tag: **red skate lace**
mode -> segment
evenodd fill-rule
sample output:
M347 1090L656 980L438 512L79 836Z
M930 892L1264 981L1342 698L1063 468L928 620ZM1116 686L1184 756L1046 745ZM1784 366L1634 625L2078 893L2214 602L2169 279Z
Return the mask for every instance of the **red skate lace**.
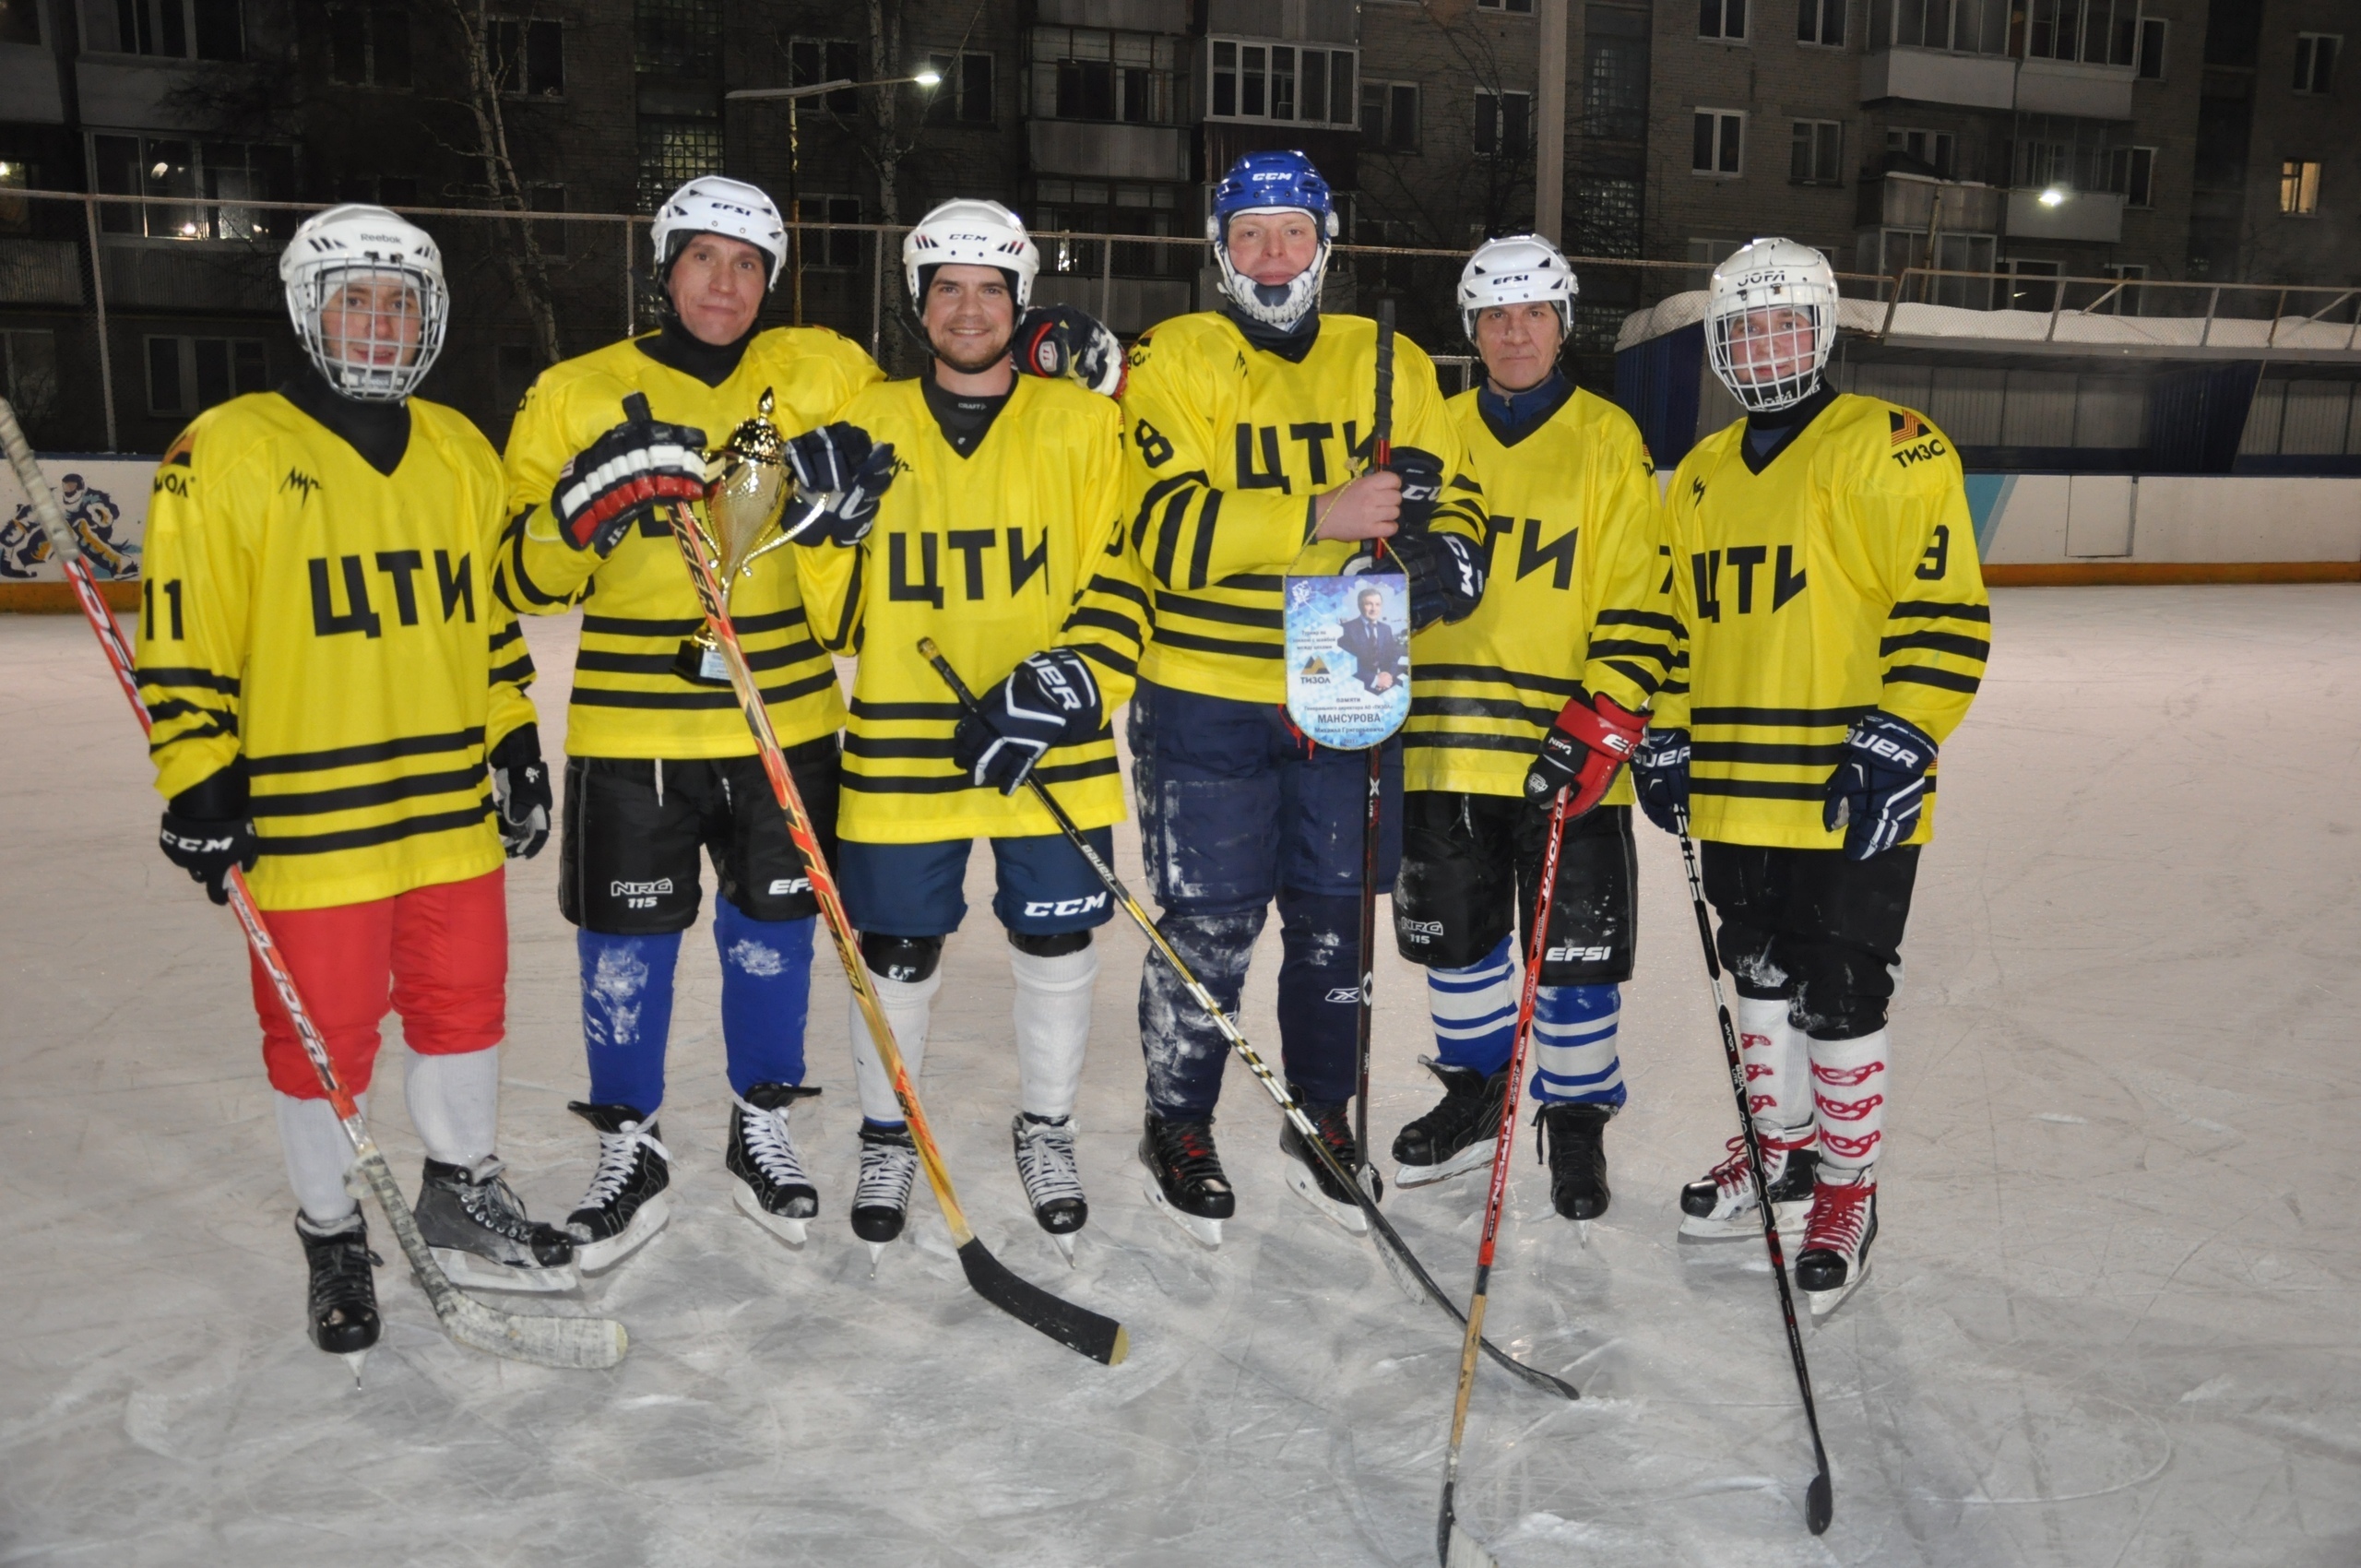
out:
M1871 1198L1876 1189L1873 1184L1821 1185L1816 1188L1803 1250L1826 1249L1850 1256L1856 1253L1865 1229Z
M1752 1180L1742 1134L1726 1140L1728 1158L1710 1173L1723 1194L1751 1194ZM1762 1154L1766 1181L1775 1183L1784 1172L1784 1155L1791 1150L1809 1146L1809 1134L1791 1140L1758 1134Z

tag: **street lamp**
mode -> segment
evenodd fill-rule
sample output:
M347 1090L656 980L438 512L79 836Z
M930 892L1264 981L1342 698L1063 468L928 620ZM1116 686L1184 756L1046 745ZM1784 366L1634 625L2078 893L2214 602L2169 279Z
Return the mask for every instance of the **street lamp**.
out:
M726 101L786 101L789 111L789 225L793 234L793 263L792 306L794 325L802 326L802 284L804 244L801 230L799 177L800 146L797 105L801 100L843 90L912 83L931 89L941 83L941 74L928 67L909 76L867 81L841 78L804 86L734 89L724 94Z

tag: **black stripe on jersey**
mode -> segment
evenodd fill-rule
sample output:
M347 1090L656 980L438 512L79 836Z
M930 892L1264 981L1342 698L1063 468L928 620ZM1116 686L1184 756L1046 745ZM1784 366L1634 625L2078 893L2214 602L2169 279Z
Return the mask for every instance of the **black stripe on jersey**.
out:
M305 753L292 753L271 756L249 756L248 772L256 777L330 769L483 746L485 729L475 727L458 731L397 738L390 741Z
M1980 686L1980 675L1960 673L1927 666L1904 665L1891 669L1885 673L1884 682L1889 684L1899 682L1925 684L1968 695L1975 694Z
M672 692L647 692L587 687L576 683L571 699L572 705L641 709L670 710L735 709L740 706L734 690L705 689ZM831 668L779 687L762 687L762 697L766 707L780 705L824 688L836 680Z
M1071 646L1091 660L1127 677L1136 677L1136 660L1130 656L1095 642L1078 639Z
M1218 489L1206 492L1200 509L1192 557L1188 586L1192 590L1206 587L1215 530L1223 495Z
M585 614L581 627L584 636L594 635L645 638L681 638L705 628L704 617L646 619ZM732 624L742 639L806 622L804 608L797 606L765 614L732 618Z
M1890 612L1888 619L1924 618L1963 620L1988 624L1990 620L1989 606L1940 601L1898 601Z
M369 784L279 794L258 793L253 797L252 811L256 820L325 814L386 804L392 802L470 790L481 785L485 768L479 766L402 777Z
M1456 749L1511 752L1530 755L1536 751L1535 741L1528 736L1459 733L1444 731L1404 731L1401 742L1406 748Z
M1667 645L1645 641L1619 639L1595 640L1588 644L1587 656L1594 659L1603 659L1618 656L1651 658L1663 661L1670 659L1672 649Z
M512 622L503 629L492 634L489 641L489 647L496 650L521 639L522 635L520 624Z
M508 528L510 549L506 564L507 575L515 583L526 605L509 604L510 610L524 612L528 606L557 606L573 602L574 595L552 595L542 590L531 579L524 561L525 525L532 510L529 506L515 517Z
M1154 557L1154 572L1158 581L1169 583L1172 565L1178 550L1180 529L1191 500L1189 486L1209 487L1209 477L1201 469L1155 481L1145 493L1133 527L1134 550L1145 551L1154 511L1160 503L1165 506L1164 517L1156 527L1157 540Z
M1248 626L1268 631L1284 632L1284 611L1278 607L1262 608L1234 605L1168 592L1159 592L1155 597L1154 611L1159 617L1168 612L1199 619Z
M1904 635L1884 636L1880 641L1880 653L1881 658L1904 649L1920 648L1957 655L1980 660L1988 657L1990 647L1988 640L1935 631L1921 631Z
M1826 708L1798 708L1736 707L1702 707L1691 709L1691 723L1695 726L1714 725L1796 728L1806 727L1849 726L1853 720L1876 709L1869 706Z
M535 667L528 655L506 664L492 668L488 673L488 685L508 683L520 687L531 683L536 674Z
M194 667L156 667L135 670L135 680L140 685L202 687L234 697L241 693L241 683L237 678Z
M876 736L848 731L843 740L843 755L850 757L890 758L949 761L954 757L954 738L948 734L919 737Z
M470 827L481 824L493 809L489 794L481 797L475 807L334 832L305 836L258 836L259 852L265 856L326 853L369 847L424 835Z
M1450 695L1414 695L1410 707L1411 716L1470 718L1521 721L1542 729L1554 723L1558 710L1528 707L1513 700Z
M1143 612L1153 612L1148 594L1136 585L1121 578L1094 574L1086 592L1109 594L1128 600L1136 604Z
M933 702L881 702L856 696L851 702L850 712L853 719L879 722L900 721L955 721L964 716L965 709L957 701Z
M1229 591L1283 593L1285 586L1285 574L1241 573L1231 574L1212 586L1216 588Z
M1249 658L1279 659L1284 658L1284 646L1276 642L1266 644L1245 643L1234 640L1201 636L1159 625L1155 634L1154 641L1176 647L1212 654Z
M623 653L584 648L576 654L575 671L655 676L670 675L676 663L677 652L646 653ZM762 649L742 649L749 670L758 671L782 668L825 658L825 650L808 637L778 647Z
M1645 694L1653 695L1660 690L1660 678L1649 670L1618 659L1606 660L1608 666L1629 679Z
M1690 693L1691 688L1685 681L1667 680L1659 690L1659 695L1684 695Z
M1602 625L1622 625L1643 627L1662 631L1678 637L1685 636L1685 629L1676 617L1651 612L1619 610L1601 610L1595 617L1596 624Z
M841 775L840 789L883 794L948 794L977 787L966 772L935 778L919 778L872 776L848 767ZM1032 775L1047 786L1118 774L1119 761L1112 755L1086 762L1037 767Z
M1692 761L1771 766L1820 766L1833 767L1841 761L1846 746L1843 742L1825 744L1787 744L1769 742L1692 742Z
M1550 677L1517 671L1496 666L1451 663L1415 663L1414 683L1419 685L1436 682L1489 683L1546 693L1563 698L1572 696L1580 687L1574 679Z
M1113 633L1135 644L1145 641L1142 628L1136 621L1112 611L1092 608L1084 608L1076 611L1069 617L1065 628L1070 631L1077 627L1091 626Z
M1788 782L1711 778L1691 773L1689 787L1692 794L1773 800L1821 802L1825 799L1825 782Z
M237 727L236 715L209 707L180 698L162 698L146 705L152 725L160 725L172 719L203 714L213 728L212 732L235 734Z

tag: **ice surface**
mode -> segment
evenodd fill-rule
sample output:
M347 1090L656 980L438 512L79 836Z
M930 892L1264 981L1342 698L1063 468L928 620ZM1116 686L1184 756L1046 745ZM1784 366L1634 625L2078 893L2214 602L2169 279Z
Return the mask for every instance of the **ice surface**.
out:
M445 1343L397 1263L379 1275L388 1329L362 1389L302 1335L303 1277L235 927L151 848L155 808L138 738L82 625L64 618L0 618L10 859L0 911L9 983L0 1027L0 1564L1171 1565L1428 1564L1457 1340L1442 1313L1398 1292L1373 1254L1284 1191L1268 1102L1233 1068L1220 1127L1241 1206L1217 1255L1185 1241L1138 1194L1134 933L1109 927L1080 1118L1093 1218L1070 1271L1026 1215L1006 1138L1015 1092L1007 977L977 856L970 930L951 947L923 1089L978 1230L1013 1268L1129 1324L1131 1361L1102 1369L1016 1325L967 1290L930 1203L874 1280L843 1218L856 1162L843 995L824 943L812 1014L818 1107L795 1113L824 1206L800 1254L732 1211L719 1162L729 1104L718 1047L718 961L702 933L684 944L665 1138L679 1158L670 1230L587 1296L631 1326L633 1352L611 1375L523 1369ZM1836 1524L1815 1541L1800 1522L1809 1458L1759 1246L1677 1244L1674 1190L1717 1158L1733 1117L1671 843L1642 828L1645 945L1622 1016L1632 1103L1609 1134L1617 1201L1581 1249L1522 1144L1489 1322L1503 1345L1583 1384L1584 1401L1560 1407L1489 1368L1480 1373L1459 1511L1506 1564L2328 1565L2361 1562L2361 1251L2355 1183L2356 859L2361 859L2361 590L2323 587L2003 591L1986 695L1945 755L1939 840L1926 859L1895 1025L1896 1092L1873 1277L1827 1326L1807 1331L1836 1480ZM587 1180L595 1144L562 1101L583 1091L574 945L553 906L554 853L513 872L515 944L503 1153L537 1215L562 1214ZM1430 1101L1418 976L1382 957L1375 1127L1390 1133ZM1481 1187L1470 1176L1386 1198L1394 1219L1453 1289L1469 1277ZM544 737L561 743L569 626L534 623ZM407 1182L419 1159L390 1062L377 1079L376 1125ZM1250 1034L1272 1051L1273 929L1246 996Z

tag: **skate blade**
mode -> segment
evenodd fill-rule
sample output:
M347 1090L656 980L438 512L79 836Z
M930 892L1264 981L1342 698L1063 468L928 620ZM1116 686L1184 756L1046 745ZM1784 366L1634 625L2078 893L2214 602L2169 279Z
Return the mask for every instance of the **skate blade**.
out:
M365 1350L343 1354L341 1359L347 1363L352 1373L354 1389L357 1393L362 1387L362 1370L369 1353Z
M1209 1251L1218 1250L1222 1241L1223 1220L1188 1215L1170 1204L1151 1174L1143 1182L1143 1189L1150 1205L1168 1218L1195 1242Z
M1805 1292L1812 1322L1816 1327L1833 1314L1867 1278L1869 1272L1868 1259L1863 1258L1845 1284L1830 1290Z
M1473 1170L1490 1169L1497 1146L1489 1138L1471 1145L1445 1160L1428 1166L1417 1166L1405 1163L1397 1165L1396 1188L1407 1188L1430 1184Z
M573 1290L580 1285L578 1262L546 1267L528 1267L499 1264L463 1250L439 1247L432 1249L433 1255L452 1282L464 1289L529 1293L551 1293Z
M1684 1215L1678 1237L1683 1241L1761 1239L1763 1232L1760 1218L1750 1210L1737 1217L1723 1219ZM1807 1225L1809 1205L1808 1200L1792 1204L1774 1205L1782 1242L1797 1241Z
M658 1193L644 1203L623 1231L603 1240L576 1243L575 1265L585 1275L597 1274L615 1266L654 1238L668 1222L670 1211L667 1193Z
M1049 1233L1049 1238L1062 1254L1069 1268L1075 1267L1075 1246L1076 1235L1073 1233Z
M799 1252L807 1243L809 1217L778 1216L764 1208L750 1186L741 1181L736 1181L735 1206L759 1226Z
M1367 1218L1358 1204L1338 1204L1323 1194L1311 1171L1289 1159L1286 1177L1288 1187L1348 1234L1364 1237L1370 1230Z

